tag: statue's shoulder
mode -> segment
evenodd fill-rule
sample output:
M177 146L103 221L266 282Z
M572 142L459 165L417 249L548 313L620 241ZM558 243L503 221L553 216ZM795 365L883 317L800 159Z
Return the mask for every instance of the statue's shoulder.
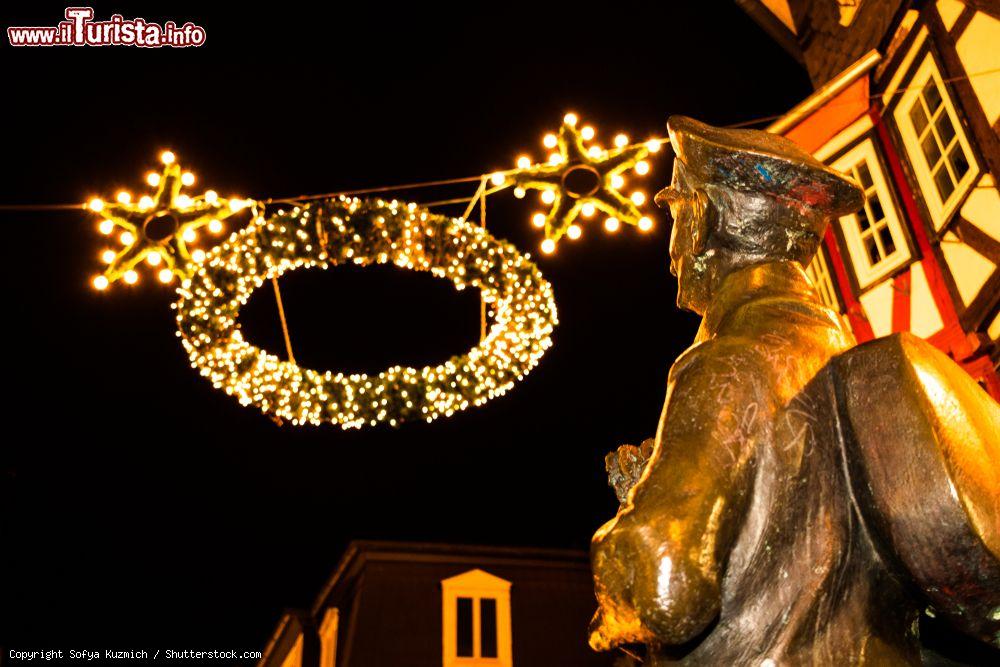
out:
M685 376L708 374L730 380L742 380L759 379L768 367L768 358L761 348L760 341L748 336L733 334L724 334L694 344L678 357L670 371L670 380L675 381Z
M844 324L835 312L816 299L804 298L800 295L771 295L746 301L720 322L719 335L734 335L760 339L769 333L829 329L844 330Z

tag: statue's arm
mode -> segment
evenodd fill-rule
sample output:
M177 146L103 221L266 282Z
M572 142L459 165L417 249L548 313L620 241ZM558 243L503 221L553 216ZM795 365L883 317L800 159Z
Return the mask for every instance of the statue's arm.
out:
M680 643L693 638L715 618L720 606L720 555L728 552L748 496L754 449L753 445L769 403L766 387L766 371L745 342L716 339L689 351L672 369L654 450L639 483L631 490L618 516L595 535L592 556L601 608L591 640L597 648L629 641Z

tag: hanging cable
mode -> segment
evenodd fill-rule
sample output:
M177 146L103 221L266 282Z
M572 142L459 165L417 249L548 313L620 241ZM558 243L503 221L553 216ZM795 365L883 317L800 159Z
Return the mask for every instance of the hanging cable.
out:
M282 198L268 198L255 200L261 204L293 204L299 202L343 196L369 194L426 188L483 181L491 176L481 174L475 176L391 185ZM86 203L68 203L64 204L0 204L0 211L46 211L86 209ZM743 128L779 119L787 114L775 114L751 119L726 125L727 128ZM950 83L961 80L967 80L977 77L1000 73L1000 68L997 68L960 76L941 78L942 83ZM470 198L455 198L425 203L424 206L435 206L470 202ZM899 87L892 95L897 95L906 91L921 88L922 86ZM510 186L503 185L483 192L484 196ZM669 137L656 137L651 140L663 143L669 142ZM502 174L516 173L518 168L494 172ZM827 108L846 104L855 104L855 101L833 104L828 104ZM881 98L883 94L870 94L869 99Z
M289 363L296 364L289 333L287 322L277 276L272 276L271 280L276 301L280 321Z

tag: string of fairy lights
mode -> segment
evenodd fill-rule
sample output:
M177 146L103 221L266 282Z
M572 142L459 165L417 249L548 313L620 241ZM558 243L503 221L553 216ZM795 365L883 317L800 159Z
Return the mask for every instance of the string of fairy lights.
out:
M480 194L484 198L510 188L519 200L530 191L538 191L541 205L548 207L548 213L537 212L530 216L531 223L545 232L539 248L543 254L552 254L563 237L578 240L584 232L580 222L604 213L603 229L614 234L624 225L632 225L646 233L654 227L653 218L641 210L648 198L640 188L624 194L628 173L641 177L651 172L650 160L665 140L659 137L633 145L625 134L615 135L611 149L596 143L597 132L591 124L580 127L576 113L566 113L558 132L543 135L542 146L552 151L544 161L537 162L527 155L519 156L513 169L478 176L412 185L423 186L487 180L493 186ZM153 190L134 199L132 193L122 190L110 202L95 196L85 206L100 217L99 232L118 242L118 248L106 247L99 254L107 268L90 281L100 291L119 281L131 286L139 282L141 265L147 264L160 282L167 283L189 276L192 268L204 262L205 250L194 246L203 229L214 236L222 233L225 219L246 208L280 203L293 204L341 194L359 194L365 191L300 196L295 198L254 200L236 196L221 198L213 189L196 196L185 191L196 183L194 174L181 168L173 151L161 152L162 170L147 173L146 183ZM435 203L439 204L469 201L465 198ZM370 188L370 192L400 188Z
M120 280L128 284L135 284L140 279L136 267L144 262L155 271L161 283L170 283L177 277L184 279L205 259L205 251L199 247L189 251L189 246L197 241L199 231L205 227L210 234L219 235L224 230L223 220L249 206L252 202L238 197L222 198L211 189L196 198L180 191L195 184L195 175L189 171L182 171L174 153L168 150L161 153L162 172L150 171L146 177L147 184L156 190L151 194L144 194L135 202L131 193L125 190L118 192L113 203L94 197L87 204L87 208L102 218L97 228L101 234L109 237L118 232L119 249L104 248L100 256L107 266L104 272L94 277L92 283L97 290L104 290L112 283Z
M518 158L516 170L492 174L491 181L497 187L513 186L515 198L524 198L529 190L539 191L541 203L550 207L548 213L536 213L531 217L532 225L545 230L541 248L544 254L552 254L563 235L572 240L580 239L583 230L577 220L593 218L598 212L605 213L604 229L611 234L617 232L623 223L636 226L640 231L647 232L653 228L653 219L639 210L648 200L643 190L635 190L627 197L622 194L626 184L625 174L632 170L639 177L650 173L649 157L660 150L663 139L652 139L640 144L631 144L627 135L620 133L614 137L614 148L605 149L595 141L597 132L592 125L579 126L579 117L573 112L565 114L559 132L546 134L542 140L544 148L555 149L544 163L535 164L527 154Z
M517 381L524 378L550 346L557 315L553 291L535 264L510 244L492 237L485 229L466 220L433 214L414 203L340 197L282 209L268 219L259 218L215 248L178 290L177 315L178 331L193 366L217 388L272 416L296 425L330 423L349 429L386 422L391 426L417 419L432 421L502 395ZM419 368L394 366L374 376L315 371L281 359L245 341L238 323L239 310L256 288L290 270L347 264L392 264L402 269L424 271L449 280L460 290L469 286L479 288L493 323L479 345L438 365Z
M581 223L603 213L605 230L614 234L624 223L649 232L654 222L641 210L647 199L641 189L623 195L627 173L642 176L650 172L650 157L661 148L662 138L632 145L621 133L607 150L596 142L596 130L569 112L557 132L544 135L542 146L553 151L542 163L522 154L513 169L458 179L282 199L255 200L239 196L222 197L212 189L195 193L195 173L182 169L176 155L167 149L160 154L161 169L146 173L147 192L138 195L122 190L109 200L94 196L83 206L98 218L98 231L110 241L99 254L106 267L90 281L101 292L115 284L136 285L145 266L163 284L175 283L178 334L192 366L216 387L281 422L296 425L329 423L348 428L422 420L429 422L501 396L532 370L549 347L558 316L552 289L530 257L467 219L477 203L485 217L485 198L511 188L518 199L535 190L548 212L531 215L532 224L544 230L541 251L550 255L564 236L574 241L582 235ZM288 270L324 268L346 263L359 265L388 264L407 270L426 271L451 281L457 289L478 288L483 303L480 344L437 365L420 368L393 366L375 375L306 369L295 362L276 280ZM273 280L288 353L285 360L245 340L239 322L239 310L266 280ZM421 205L392 200L346 196L458 183L477 183L476 195ZM251 211L250 222L212 247L225 230L227 219L245 210ZM430 212L427 206L467 202L466 214L456 218Z

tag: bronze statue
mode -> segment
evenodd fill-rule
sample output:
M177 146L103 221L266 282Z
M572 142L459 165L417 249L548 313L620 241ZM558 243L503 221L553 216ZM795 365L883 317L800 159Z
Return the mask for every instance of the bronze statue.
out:
M598 651L634 643L646 644L648 665L920 665L917 614L929 604L963 631L1000 646L1000 408L955 363L923 341L904 334L858 346L838 315L822 304L801 267L810 260L830 219L859 209L863 194L848 178L827 168L784 138L757 131L717 129L684 117L671 117L668 130L676 156L672 185L655 198L670 207L675 222L670 243L671 272L678 278L678 305L704 317L694 343L671 367L663 412L648 463L637 448L609 456L608 467L623 505L593 538L592 559L599 609L592 624L590 643Z

